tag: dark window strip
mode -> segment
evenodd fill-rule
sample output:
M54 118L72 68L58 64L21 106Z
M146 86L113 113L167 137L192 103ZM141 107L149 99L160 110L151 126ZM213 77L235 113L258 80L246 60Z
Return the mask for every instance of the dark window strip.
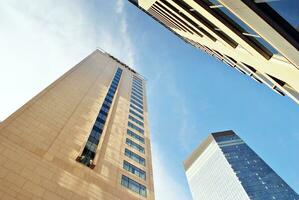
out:
M162 0L162 2L184 19L189 22L189 23L195 27L200 31L205 32L203 33L207 35L205 36L208 36L211 40L216 41L216 38L214 37L203 29L203 28L198 27L199 25L192 20L187 16L174 7L173 5L168 2L164 0ZM201 37L203 37L203 35L199 32L193 28L191 26L190 29L196 33Z
M178 26L172 22L164 16L162 15L153 8L150 8L149 12L163 23L168 26L172 28L174 28L178 29L182 31L185 31L183 30Z
M202 37L202 34L201 34L193 28L187 23L176 15L170 11L170 9L158 2L154 3L157 5L158 5L165 10L165 12L172 16L174 18L180 23L184 25L185 29L186 28L188 29L186 30L192 34L195 33L199 36Z
M144 130L141 128L130 122L128 122L128 127L129 127L135 130L144 135Z
M129 116L130 121L131 120L137 124L143 127L144 127L144 126L143 122L142 122L130 115Z
M76 160L87 166L92 168L94 167L93 160L95 156L96 150L99 143L100 138L102 134L103 128L105 124L107 116L109 112L111 104L112 101L115 93L111 94L111 88L115 88L113 90L116 91L122 72L122 68L118 68L116 73L115 74L111 83L110 86L100 110L88 139L81 155L82 156L78 156ZM110 93L109 98L108 100L108 94ZM109 100L109 103L106 102ZM115 83L116 83L116 87L115 87Z
M126 143L127 145L144 154L145 152L144 146L143 148L141 145L140 145L127 138L126 139Z
M143 105L143 101L136 97L132 94L131 97L131 99L133 99L142 105Z
M145 159L137 154L133 152L126 148L125 149L125 156L129 157L130 158L136 162L144 166L145 166Z
M145 143L145 139L139 135L128 129L127 130L127 134L133 138L144 144Z
M133 79L134 79L142 83L144 81L142 79L134 75L133 74Z
M143 93L134 88L132 88L132 92L133 91L140 95L141 96L143 96Z
M192 34L193 34L193 33L184 22L179 19L177 19L178 17L174 15L171 11L164 6L157 2L152 6L162 12L164 14L168 16L178 24L182 27L188 32ZM164 9L165 10L163 10L156 6L157 5L161 6L160 7Z
M143 97L137 94L136 92L132 91L131 94L131 96L133 96L143 102Z
M140 85L141 86L143 86L143 82L138 80L134 78L133 77L133 82Z
M142 91L143 91L143 87L133 82L132 86L136 87L137 88Z
M288 41L298 50L299 50L299 32L290 25L289 22L279 15L271 6L267 5L267 3L255 3L254 1L250 0L240 0L244 3L265 21L278 32Z
M215 28L218 28L208 20L198 12L196 10L190 11L193 8L184 2L185 1L179 0L173 0L173 1L187 12L196 19L203 24L211 31L215 33L215 34L221 38L228 44L234 48L236 48L238 45L238 43L236 42L231 38L223 32L221 31L216 31Z
M130 172L135 175L136 175L141 178L141 179L146 180L146 172L132 164L124 160L123 165L123 169L124 169Z
M202 7L212 15L220 21L237 35L242 39L247 42L247 43L264 57L264 58L269 59L271 58L273 54L266 48L253 37L248 37L243 34L243 33L247 31L245 30L240 26L232 20L225 14L220 10L218 9L213 9L209 7L209 3L206 2L202 0L194 0L196 3Z
M154 11L163 16L169 20L174 24L180 29L183 31L188 32L188 30L186 28L179 24L179 23L169 16L162 11L158 9L157 8L154 4L152 7L152 8Z
M143 90L139 88L134 85L132 85L132 88L140 92L141 93L143 93Z
M143 116L134 111L135 110L130 109L129 112L135 116L142 120L144 120Z
M270 78L274 80L276 83L282 87L286 84L285 82L279 79L268 74L267 74Z
M143 185L135 181L124 175L122 175L121 184L122 185L127 188L133 191L134 192L135 192L142 196L146 197L147 195L146 187Z

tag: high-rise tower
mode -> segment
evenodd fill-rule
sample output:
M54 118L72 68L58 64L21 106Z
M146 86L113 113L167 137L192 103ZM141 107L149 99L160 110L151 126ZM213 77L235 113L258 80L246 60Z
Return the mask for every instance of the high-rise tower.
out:
M275 92L281 95L287 95L299 104L299 33L296 29L299 25L299 9L297 0L274 1L260 0L128 0L159 22L186 42L220 60L229 66L250 77L257 82L262 83L269 87Z
M273 200L299 200L299 195L277 174L239 137L232 131L212 133L191 155L184 163L186 174L191 191L194 200Z
M72 199L135 200L146 199L150 200L154 199L151 155L146 94L145 89L145 81L143 77L132 69L107 53L97 50L90 55L19 109L0 124L0 199Z

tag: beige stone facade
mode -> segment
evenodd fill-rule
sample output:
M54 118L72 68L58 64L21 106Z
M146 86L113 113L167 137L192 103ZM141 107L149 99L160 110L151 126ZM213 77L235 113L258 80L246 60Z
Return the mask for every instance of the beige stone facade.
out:
M299 104L299 32L293 27L271 7L271 1L235 0L132 0L128 0L130 1L166 27L186 42L205 52L256 81L264 84L269 87L275 92L283 96L288 96ZM288 2L285 3L287 8Z
M144 135L140 135L145 138L145 153L142 154L126 144L127 134L131 87L133 75L143 79L141 76L108 54L97 50L86 58L28 102L0 124L0 199L8 200L13 199L37 199L56 200L65 199L80 200L84 199L121 200L154 199L153 177L152 173L150 139L147 118L147 108L146 95L144 90ZM110 109L100 141L94 162L95 167L92 169L75 160L82 152L105 97L108 89L117 67L124 69ZM121 183L122 174L146 187L146 197L139 194L125 187ZM128 171L123 169L124 159L146 172L146 181ZM147 165L143 166L124 155L125 147L145 158Z

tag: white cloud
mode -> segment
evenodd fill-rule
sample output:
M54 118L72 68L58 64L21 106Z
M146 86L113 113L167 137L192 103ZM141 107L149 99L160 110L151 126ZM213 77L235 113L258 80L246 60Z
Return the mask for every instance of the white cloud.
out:
M115 6L116 12L109 15L113 19L117 14L120 21L116 21L113 25L106 19L102 16L98 19L94 19L95 13L90 12L85 1L80 1L64 0L60 1L46 0L8 0L6 1L0 1L0 42L1 46L0 51L1 58L0 71L0 89L1 93L0 108L0 120L4 119L23 104L77 63L98 47L102 48L130 65L134 65L134 53L127 27L126 15L123 8L123 1L119 1Z
M163 154L163 150L159 148L159 146L154 142L152 142L153 166L155 194L156 194L155 199L158 200L185 200L190 199L189 194L188 196L182 188L186 188L177 180L175 176L174 177L169 169L168 164L164 161L166 160Z
M135 61L134 57L136 56L134 52L134 48L132 44L130 35L128 30L127 17L126 12L124 12L124 0L117 0L116 5L116 12L120 15L120 29L122 38L122 42L124 46L125 51L127 54L127 63L130 67L135 68Z
M124 9L124 0L117 0L116 3L116 12L118 13L122 13Z

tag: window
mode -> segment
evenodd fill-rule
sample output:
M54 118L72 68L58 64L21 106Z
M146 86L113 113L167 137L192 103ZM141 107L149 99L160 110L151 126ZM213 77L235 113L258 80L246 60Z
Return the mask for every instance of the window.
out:
M133 74L133 79L137 81L142 82L142 81L143 80L138 77L134 75Z
M285 38L299 51L299 32L298 30L299 24L298 11L299 13L298 1L296 0L273 1L251 0L252 1L247 0L243 0L244 3L254 11L270 25Z
M143 100L143 96L136 93L136 92L133 91L130 93L141 100Z
M132 87L132 91L140 95L141 96L143 96L143 93L138 91L137 89L133 88Z
M129 119L141 126L143 127L145 125L143 123L130 115L129 114Z
M133 138L144 144L145 142L144 138L138 135L132 131L128 129L127 130L127 134Z
M134 79L133 80L133 84L136 84L142 88L143 84L141 82L137 81Z
M172 10L176 12L179 16L188 22L194 27L196 27L196 30L191 27L190 28L193 32L197 34L198 36L202 37L204 36L200 33L202 33L208 37L213 41L215 42L216 40L216 38L214 37L204 29L203 28L198 26L198 24L194 22L194 21L184 14L177 9L171 4L166 1L163 1L165 4L166 5ZM199 30L200 32L197 31Z
M134 111L130 109L129 112L135 116L142 120L144 119L143 116L142 116Z
M141 83L142 85L143 80L138 77L134 76L133 77L134 81L137 81Z
M160 21L165 24L169 27L174 28L181 30L183 29L180 28L175 24L166 16L162 14L153 7L152 7L147 11Z
M220 28L217 27L207 19L189 5L182 0L173 0L173 1L188 13L205 26L211 31L215 34L219 36L221 38L228 44L232 47L235 48L238 46L238 43L237 43L222 31L216 31ZM196 3L200 3L202 2L196 1ZM162 0L163 3L167 1L163 0Z
M213 5L210 1L206 0L199 0L195 2L203 7L206 10L212 15L224 24L225 24L225 26L231 30L250 45L253 48L263 56L264 58L269 60L272 57L273 53L268 49L264 47L261 43L257 41L257 37L260 37L255 34L251 34L246 31L246 29L240 25L244 25L243 24L239 24L232 19L231 16L227 15L227 11L226 13L219 9L226 9L222 6L217 5ZM220 28L219 31L223 31Z
M137 111L141 114L143 114L143 110L142 110L131 104L130 103L130 107Z
M130 122L128 122L128 126L133 129L137 131L142 134L144 134L144 130L135 125Z
M143 147L140 145L127 138L126 139L126 144L131 147L137 150L142 153L145 153L145 151L144 147Z
M143 90L143 85L138 82L134 81L133 82L133 86L134 86L140 89L141 90Z
M107 107L110 107L112 102L113 101L109 102L105 100L103 104Z
M133 86L137 88L142 91L143 89L142 85L138 84L140 83L134 82L133 81Z
M132 99L129 101L141 109L143 109L143 106L134 100Z
M258 35L255 31L245 24L245 23L232 13L226 8L223 6L219 6L221 7L215 7L215 9L214 10L218 12L230 21L231 21L232 25L233 23L239 31L249 39L256 43L261 43L259 44L265 47L263 48L265 48L274 54L274 53L278 53L276 49Z
M143 179L146 180L146 175L145 171L144 171L137 167L126 161L124 161L123 164L123 168L128 171L132 173L133 174L134 174Z
M146 197L147 195L146 191L146 187L135 181L124 175L122 175L121 184L122 185L127 188L141 195L142 196Z
M142 100L140 100L134 96L132 95L131 94L131 98L138 102L138 103L143 104Z
M113 80L107 93L104 101L102 105L100 110L88 139L81 155L82 156L78 156L76 160L89 167L93 168L94 166L93 161L102 133L110 108L115 92L119 83L120 77L122 73L122 69L118 68L117 71L114 76Z
M137 154L131 151L126 148L125 151L125 156L129 157L130 158L136 162L144 166L145 166L145 159L140 156Z
M140 93L144 92L141 90L143 89L141 89L134 85L132 85L132 89L134 89L138 91Z
M173 10L174 9L163 1L161 1L165 4L163 5L157 1L153 6L154 8L158 9L166 14L174 20L179 24L188 32L192 34L195 33L199 36L202 37L202 34L201 34L191 26L184 20L183 20L172 12L169 10Z
M133 82L132 87L133 87L140 91L141 93L143 91L143 87L137 83L135 82Z

